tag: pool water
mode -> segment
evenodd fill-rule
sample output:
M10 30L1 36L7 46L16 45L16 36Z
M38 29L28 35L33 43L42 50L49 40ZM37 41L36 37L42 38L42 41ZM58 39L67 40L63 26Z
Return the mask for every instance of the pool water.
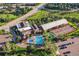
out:
M36 36L35 39L35 44L42 44L40 45L44 44L43 36L41 34L40 36Z

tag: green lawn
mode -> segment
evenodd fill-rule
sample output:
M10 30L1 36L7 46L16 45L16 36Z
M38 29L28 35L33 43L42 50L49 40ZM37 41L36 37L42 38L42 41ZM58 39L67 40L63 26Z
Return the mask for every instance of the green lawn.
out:
M11 20L16 18L18 16L11 14L0 14L0 18L7 19L11 19Z
M67 17L79 19L79 12L77 11L78 12L74 11L76 12L65 12L59 13L61 12L57 12L53 13L55 12L51 13L53 15L51 16L56 16Z
M4 34L6 32L4 30L0 30L0 35Z
M0 21L0 26L4 25L6 23L1 23Z
M39 19L47 17L48 13L47 11L41 10L37 12L37 13L27 19L30 20Z
M0 14L0 26L5 24L10 21L11 21L17 18L18 16L11 14Z
M79 12L72 12L64 14L63 13L63 17L67 17L79 19ZM61 14L61 16L62 16L62 15Z

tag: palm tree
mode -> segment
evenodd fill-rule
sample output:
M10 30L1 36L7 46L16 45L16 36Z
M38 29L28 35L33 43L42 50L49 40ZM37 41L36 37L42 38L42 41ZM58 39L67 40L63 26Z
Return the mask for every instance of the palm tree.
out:
M8 55L7 52L8 54L11 50L12 52L11 45L9 42L5 42L7 43L3 46L3 51L7 53L4 55Z
M7 53L4 55L11 55L12 51L16 51L17 46L13 43L7 42L6 43L3 47L3 51ZM12 54L13 55L16 55L16 53L14 52L14 54Z
M57 47L53 41L49 40L50 39L49 36L50 36L48 32L47 31L44 33L46 38L45 43L45 49L49 49L51 52L50 56L51 55L54 55L52 56L56 55Z

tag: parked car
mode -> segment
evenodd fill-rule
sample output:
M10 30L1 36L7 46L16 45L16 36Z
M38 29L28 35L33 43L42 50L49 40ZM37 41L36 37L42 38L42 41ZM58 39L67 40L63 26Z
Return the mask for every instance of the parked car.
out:
M65 44L61 44L63 45L59 45L58 47L62 47L67 45Z
M74 42L71 43L74 44Z
M9 36L4 37L7 38L9 38Z
M63 52L63 54L69 54L71 52L69 51L65 51L67 52Z
M58 49L64 49L68 47L65 46L63 46Z
M71 45L73 43L68 43L65 45Z

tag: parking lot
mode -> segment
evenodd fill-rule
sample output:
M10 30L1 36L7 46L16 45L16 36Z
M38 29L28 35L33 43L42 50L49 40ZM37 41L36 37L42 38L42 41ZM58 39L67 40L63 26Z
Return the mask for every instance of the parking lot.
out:
M0 46L2 46L2 44L8 41L11 41L11 37L10 39L9 35L0 35Z
M59 51L62 56L64 55L65 56L79 56L79 37L74 37L76 38L71 38L67 39L67 41L60 42L62 41L60 41L56 43L59 48Z

